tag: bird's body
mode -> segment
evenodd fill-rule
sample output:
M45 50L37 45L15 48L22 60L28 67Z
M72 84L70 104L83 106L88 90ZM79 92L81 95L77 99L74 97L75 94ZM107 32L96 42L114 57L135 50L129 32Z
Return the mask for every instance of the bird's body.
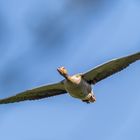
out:
M138 60L140 60L140 52L134 54L120 58L112 60L108 62L94 68L85 73L80 74L76 74L72 76L69 75L67 71L64 67L61 67L57 69L60 74L64 77L64 80L60 81L60 82L48 85L43 86L29 90L25 91L14 96L13 96L3 99L0 100L0 104L2 104L18 102L26 100L33 100L45 98L62 94L69 93L72 97L77 98L87 103L95 102L96 100L95 96L92 89L92 85L94 85L100 81L122 70L127 67L132 63Z
M82 75L79 74L71 76L64 80L64 85L66 90L72 97L80 99L88 103L90 99L91 103L93 100L93 103L96 99L94 97L94 95L92 91L92 87L91 84L90 84L82 78ZM94 99L92 100L91 100L93 96Z

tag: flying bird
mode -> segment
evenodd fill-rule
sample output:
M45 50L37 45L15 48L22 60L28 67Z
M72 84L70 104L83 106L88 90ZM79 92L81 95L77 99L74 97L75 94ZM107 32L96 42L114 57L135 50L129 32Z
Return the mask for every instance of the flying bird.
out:
M60 81L60 82L48 85L43 86L29 90L25 91L10 97L3 99L0 100L0 104L4 104L18 102L28 100L35 100L49 97L63 94L68 93L73 97L79 99L84 102L88 103L92 103L96 101L96 99L95 94L94 94L92 89L92 85L94 85L100 81L122 70L128 66L132 63L138 60L140 60L140 52L134 54L120 58L114 59L108 62L94 68L84 73L76 74L71 76L69 75L67 70L65 67L61 67L57 68L58 73L64 77L64 80Z

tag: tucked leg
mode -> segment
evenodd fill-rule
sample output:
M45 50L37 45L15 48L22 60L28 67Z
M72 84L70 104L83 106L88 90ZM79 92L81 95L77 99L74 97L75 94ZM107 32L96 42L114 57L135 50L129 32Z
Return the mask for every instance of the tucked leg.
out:
M96 100L96 98L93 94L89 99L90 102L95 102Z
M92 95L87 98L87 99L81 101L88 103L92 103L96 101L96 97L93 95Z
M88 104L91 102L88 100L81 100L84 102Z

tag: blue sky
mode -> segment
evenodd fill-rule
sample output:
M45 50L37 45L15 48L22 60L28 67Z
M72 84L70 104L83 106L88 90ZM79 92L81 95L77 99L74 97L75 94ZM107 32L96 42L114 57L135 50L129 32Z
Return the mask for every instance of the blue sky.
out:
M0 52L1 56L0 63L0 97L2 98L13 95L21 91L45 84L62 80L62 77L57 73L56 68L63 65L68 69L70 74L74 74L80 72L84 72L94 67L111 59L140 51L140 2L135 0L129 0L115 1L106 0L94 1L90 0L86 1L80 0L60 0L59 2L55 0L29 0L0 0ZM139 130L140 114L139 110L140 102L139 86L140 80L139 74L140 70L140 62L136 62L123 71L108 78L97 84L93 89L97 99L97 103L88 105L67 95L60 96L36 101L26 102L4 105L0 105L0 135L3 140L60 140L94 139L98 140L102 139L109 140L139 140L140 136Z

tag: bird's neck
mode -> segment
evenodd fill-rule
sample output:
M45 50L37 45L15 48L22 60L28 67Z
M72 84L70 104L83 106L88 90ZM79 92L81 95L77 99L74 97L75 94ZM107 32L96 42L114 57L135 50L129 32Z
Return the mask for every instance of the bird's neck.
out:
M71 78L72 77L68 74L62 74L62 75L66 80L71 81L72 81Z
M63 74L62 76L66 79L68 80L70 77L68 74Z
M68 75L64 77L66 80L73 83L73 81L71 77L71 76Z

